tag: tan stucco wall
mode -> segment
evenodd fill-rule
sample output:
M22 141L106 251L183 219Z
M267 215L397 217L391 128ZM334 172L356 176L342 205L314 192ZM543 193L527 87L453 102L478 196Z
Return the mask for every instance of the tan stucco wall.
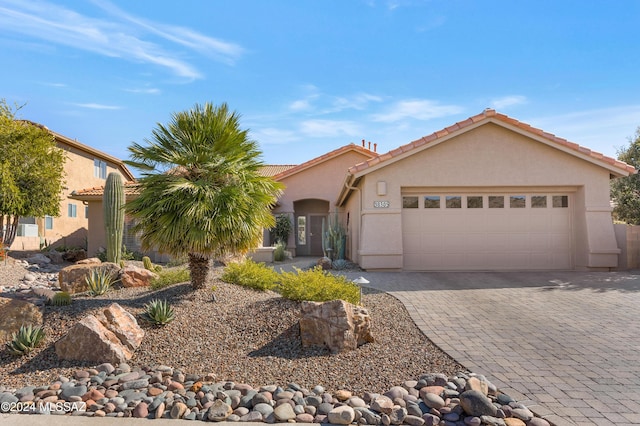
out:
M284 193L278 201L278 207L274 210L274 214L286 213L293 217L295 201L310 199L329 201L329 212L334 213L337 208L335 204L348 170L352 166L369 158L362 153L355 151L348 151L342 154L285 178L280 181L286 186ZM288 249L295 251L295 231L289 236ZM341 219L345 225L343 214Z
M362 193L362 229L356 259L363 268L402 268L402 188L452 188L490 187L515 189L537 187L558 188L572 193L574 204L573 208L574 262L575 269L616 267L618 250L613 229L609 199L609 171L601 167L495 124L489 123L421 151L415 151L409 156L363 176L360 186ZM387 183L387 195L377 196L376 191L379 180ZM373 209L374 201L389 201L390 205L388 209ZM353 192L346 208L351 206L358 194Z
M89 221L85 215L85 207L82 201L74 200L67 198L74 191L93 187L104 186L106 179L94 177L94 156L88 153L58 141L58 147L64 150L67 157L64 168L65 176L65 183L60 204L60 216L53 218L53 229L45 229L44 220L40 218L37 220L40 236L50 245L64 245L68 247L75 246L85 247L88 237ZM31 249L39 249L41 237L37 239L37 245L34 239L24 239L18 236L12 246L14 250ZM123 176L123 180L127 179L117 165L109 161L102 159L107 165L107 175L112 172L117 172ZM68 217L68 207L69 203L75 205L77 214L76 218ZM89 215L93 212L90 206Z

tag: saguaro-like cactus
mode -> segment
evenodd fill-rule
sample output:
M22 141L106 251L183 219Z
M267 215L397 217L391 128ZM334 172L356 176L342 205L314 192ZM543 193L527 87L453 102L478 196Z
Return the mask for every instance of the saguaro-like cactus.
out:
M103 208L107 248L107 261L118 264L121 259L124 222L124 205L125 199L123 182L120 174L112 172L108 175L103 196Z

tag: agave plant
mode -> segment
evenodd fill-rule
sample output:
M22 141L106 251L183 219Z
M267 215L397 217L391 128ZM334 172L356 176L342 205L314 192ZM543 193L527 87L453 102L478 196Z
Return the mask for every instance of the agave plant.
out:
M69 293L65 291L60 291L62 292L57 292L48 300L48 304L55 306L66 306L71 304L72 303L72 299L70 294Z
M6 344L8 351L14 355L23 355L31 351L43 342L45 334L41 327L38 326L34 327L31 325L26 326L22 325L17 333L15 331L12 335L12 340Z
M105 294L111 287L114 281L113 275L108 271L104 269L93 269L89 275L85 277L85 281L86 281L91 295L96 296Z
M145 312L141 315L142 319L155 325L164 325L169 323L174 320L175 316L173 308L169 304L166 300L155 299L145 305Z

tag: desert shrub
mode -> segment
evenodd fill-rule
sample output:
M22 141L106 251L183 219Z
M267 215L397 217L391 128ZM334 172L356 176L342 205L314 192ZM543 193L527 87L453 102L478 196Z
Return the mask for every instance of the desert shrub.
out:
M332 262L332 269L337 270L343 270L349 267L349 263L351 263L344 259L337 259Z
M247 260L237 263L231 263L225 267L221 279L226 282L247 287L258 290L270 290L276 287L279 280L279 274L272 269L268 267L263 263L256 263L248 258Z
M94 296L102 295L109 291L111 287L114 282L114 276L108 270L104 269L93 269L90 274L85 277L85 280L89 288L89 293Z
M155 299L144 306L145 310L142 315L141 314L142 319L155 325L164 325L174 320L175 316L174 310L166 300Z
M62 292L56 292L53 296L52 298L47 301L48 304L54 306L66 306L71 304L72 303L72 299L70 294L69 293L65 291L60 291Z
M14 332L12 335L12 340L5 344L9 352L14 355L23 355L31 351L44 341L45 334L41 327L38 326L34 327L30 325L26 326L22 325L18 332Z
M340 299L357 305L360 301L360 288L355 284L343 276L336 276L322 270L322 267L316 267L310 270L305 271L295 268L295 272L281 272L280 283L278 290L283 297L293 300L302 301L313 301L320 302Z
M286 244L282 242L278 242L275 246L274 256L274 260L277 261L284 261L285 259L285 252Z
M188 269L184 268L173 268L171 269L164 269L160 271L156 271L158 278L152 280L150 286L154 290L160 289L173 284L186 282L190 281L190 273Z

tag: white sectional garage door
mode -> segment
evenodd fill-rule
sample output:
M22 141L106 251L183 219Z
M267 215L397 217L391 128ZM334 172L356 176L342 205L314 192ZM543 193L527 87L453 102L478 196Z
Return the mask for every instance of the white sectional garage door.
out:
M572 269L572 196L567 193L545 193L527 192L495 193L480 191L475 193L437 192L404 193L402 214L404 270L524 270L547 269Z

